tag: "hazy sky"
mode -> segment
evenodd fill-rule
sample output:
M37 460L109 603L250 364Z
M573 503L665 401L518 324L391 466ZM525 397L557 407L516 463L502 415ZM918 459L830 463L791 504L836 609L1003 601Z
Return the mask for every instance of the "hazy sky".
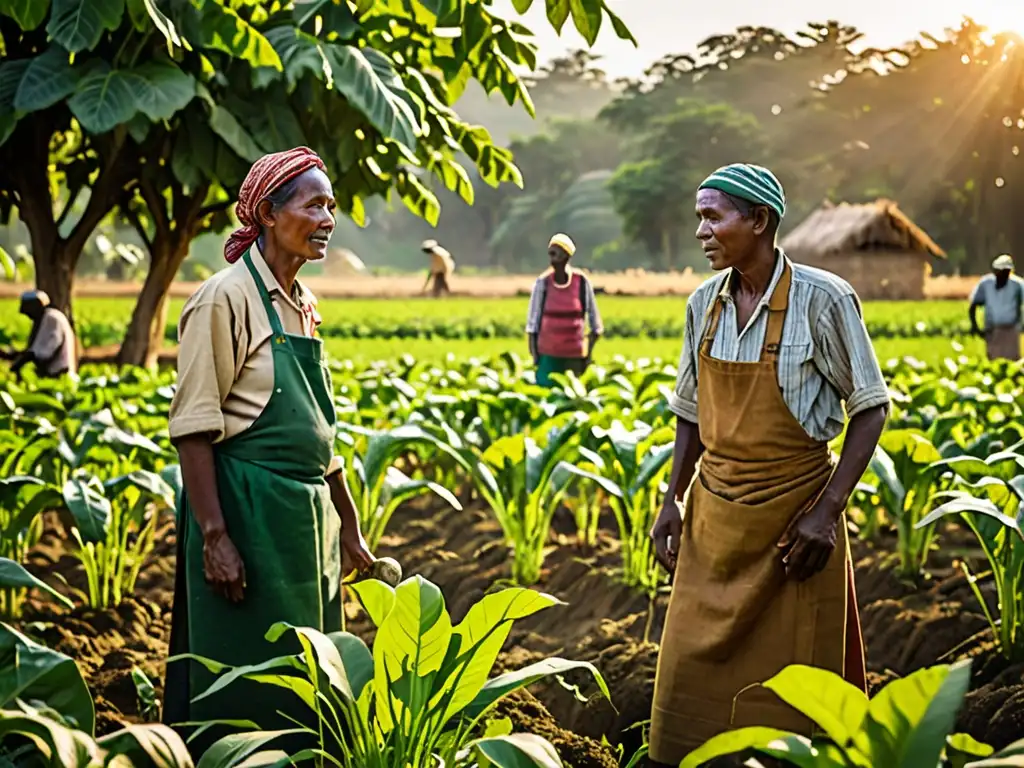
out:
M638 75L651 63L664 54L692 52L700 41L714 34L729 32L742 24L771 26L785 32L793 32L811 21L822 22L832 19L855 26L867 35L866 44L879 46L899 44L913 37L921 30L939 33L947 26L955 26L965 14L996 30L1008 29L1024 34L1024 0L830 0L782 0L773 4L760 0L722 0L699 2L692 0L610 0L609 4L630 28L637 40L638 48L617 39L609 25L604 25L593 51L604 57L600 65L613 77ZM568 21L560 39L545 19L545 0L536 0L526 17L528 25L535 33L541 60L545 61L566 51L587 46ZM495 0L497 15L513 16L510 0Z

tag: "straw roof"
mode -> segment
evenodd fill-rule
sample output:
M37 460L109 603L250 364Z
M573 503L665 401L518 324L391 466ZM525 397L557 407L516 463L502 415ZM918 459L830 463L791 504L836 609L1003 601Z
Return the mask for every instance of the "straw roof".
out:
M825 256L843 253L871 251L904 251L943 258L947 255L924 231L917 226L891 200L879 199L872 203L858 204L842 203L838 205L827 203L814 212L782 240L782 249L794 256Z

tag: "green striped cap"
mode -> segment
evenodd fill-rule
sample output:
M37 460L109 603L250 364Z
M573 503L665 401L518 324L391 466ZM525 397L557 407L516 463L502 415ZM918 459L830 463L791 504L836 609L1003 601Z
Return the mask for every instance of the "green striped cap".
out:
M719 168L700 184L699 189L716 189L725 193L774 210L778 215L780 220L784 218L786 207L785 193L777 177L767 168L752 164L736 163Z

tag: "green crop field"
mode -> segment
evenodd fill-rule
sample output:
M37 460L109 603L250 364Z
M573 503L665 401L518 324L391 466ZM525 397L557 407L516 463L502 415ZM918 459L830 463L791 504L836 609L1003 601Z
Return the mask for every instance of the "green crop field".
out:
M419 299L406 300L386 299L324 300L319 306L323 321L321 333L333 358L367 361L409 353L420 359L444 359L447 355L485 357L508 352L526 353L523 331L528 303L527 298L485 299L459 297L445 300ZM925 302L869 302L864 307L865 321L881 360L911 356L933 365L950 356L983 354L982 342L967 335L968 324L965 303L957 301L933 301ZM606 333L595 355L599 361L619 356L657 358L673 362L678 358L685 319L685 297L631 297L607 296L598 298ZM76 325L85 348L118 344L131 317L132 298L82 298L75 303ZM29 323L17 314L15 302L6 302L0 310L0 345L19 344L28 335ZM174 344L177 320L184 302L179 299L170 303L165 339Z

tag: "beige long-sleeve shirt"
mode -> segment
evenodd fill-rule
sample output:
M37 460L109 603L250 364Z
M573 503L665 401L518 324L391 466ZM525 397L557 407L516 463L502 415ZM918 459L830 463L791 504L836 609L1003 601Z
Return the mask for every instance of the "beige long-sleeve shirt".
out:
M257 285L242 260L204 282L188 301L182 311L178 327L179 340L177 388L170 407L169 432L173 441L193 434L208 433L216 443L237 435L254 423L269 401L274 385L274 367L271 343L272 330ZM253 247L250 255L286 333L312 337L321 321L315 296L296 280L290 295L280 285L257 248ZM336 457L327 470L329 475L342 467Z

